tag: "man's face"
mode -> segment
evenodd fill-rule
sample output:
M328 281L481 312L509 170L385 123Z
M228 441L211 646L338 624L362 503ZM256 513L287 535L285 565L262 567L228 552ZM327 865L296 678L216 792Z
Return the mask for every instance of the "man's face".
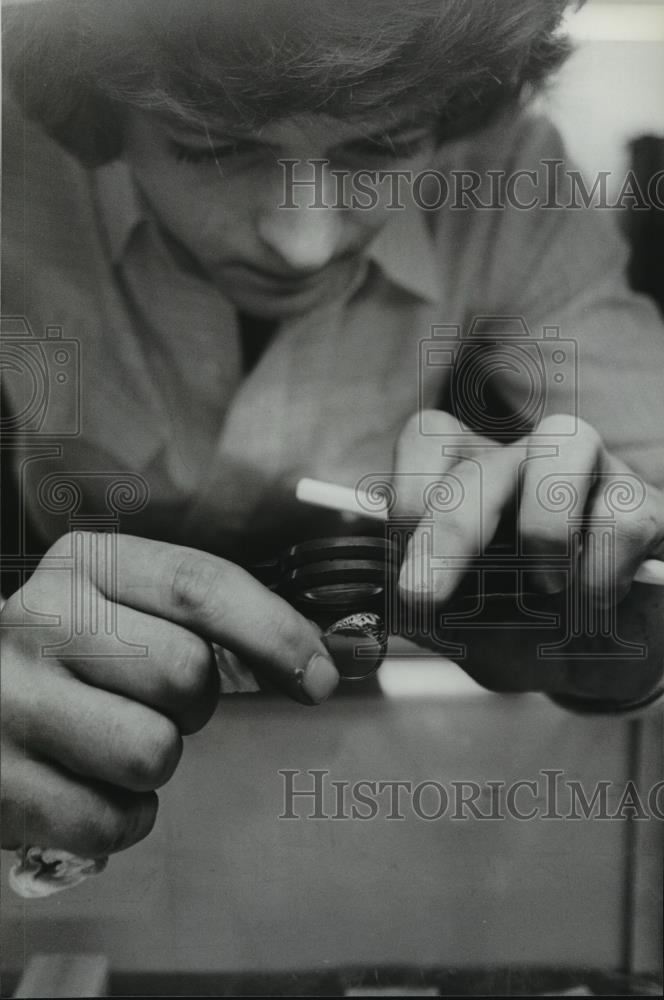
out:
M430 127L408 123L387 126L379 121L370 128L324 116L283 119L250 133L213 133L174 125L155 115L134 111L128 115L125 155L140 188L164 228L198 261L213 282L238 308L256 315L278 319L303 313L339 295L355 276L363 251L389 218L390 187L384 183L375 188L378 203L370 209L349 206L353 173L370 170L421 170L429 164L434 146ZM313 159L327 161L317 168L320 186L287 184L287 172L278 160L298 160L290 175L294 181L314 179ZM346 196L340 197L339 177L333 171L345 171ZM317 196L325 207L310 207Z

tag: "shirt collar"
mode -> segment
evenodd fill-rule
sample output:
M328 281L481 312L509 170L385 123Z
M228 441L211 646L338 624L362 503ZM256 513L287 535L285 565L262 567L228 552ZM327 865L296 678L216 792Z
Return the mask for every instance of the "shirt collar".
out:
M395 211L368 248L368 259L374 262L391 282L420 298L436 303L441 302L441 275L437 269L434 239L427 226L423 213L415 204L408 202L403 207ZM120 263L133 233L140 223L150 219L149 209L141 197L127 165L121 160L116 160L96 170L96 188L103 224L106 231L111 259L114 264Z
M434 239L427 225L423 212L413 203L407 202L402 209L395 210L372 244L369 253L370 258L378 265L389 280L420 298L440 304L442 292L442 273L440 265L436 266L437 256Z
M97 169L94 180L102 222L106 232L111 259L114 264L120 263L131 236L139 224L149 218L148 208L143 202L128 167L124 161L116 160Z

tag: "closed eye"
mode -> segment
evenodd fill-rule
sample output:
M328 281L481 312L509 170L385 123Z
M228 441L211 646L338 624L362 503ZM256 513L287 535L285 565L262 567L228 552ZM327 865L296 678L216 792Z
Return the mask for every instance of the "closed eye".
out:
M429 131L411 137L405 138L373 140L372 139L362 140L344 146L341 152L346 156L388 160L407 159L416 155L424 149L431 139Z
M217 145L195 146L189 146L177 141L171 140L171 149L176 161L193 164L216 163L247 153L255 153L259 148L256 143L242 141Z

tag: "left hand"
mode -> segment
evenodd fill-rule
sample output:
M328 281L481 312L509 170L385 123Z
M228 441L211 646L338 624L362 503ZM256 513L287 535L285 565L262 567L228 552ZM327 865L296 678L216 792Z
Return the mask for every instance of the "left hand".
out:
M504 446L461 428L455 418L445 412L426 412L427 435L421 433L420 415L413 416L401 434L396 448L395 479L397 501L391 516L422 516L405 556L399 587L404 600L438 608L449 602L472 561L481 556L494 538L504 512L515 511L518 551L527 561L527 590L548 594L561 593L573 578L575 593L583 607L606 607L620 604L628 595L638 568L647 558L664 558L664 493L640 480L623 462L608 452L596 431L581 421L565 415L546 418L532 435ZM437 479L461 500L426 511L423 507L423 483L435 483ZM433 559L422 558L424 535L429 536ZM572 520L578 542L576 547L570 545ZM531 690L547 686L533 679Z

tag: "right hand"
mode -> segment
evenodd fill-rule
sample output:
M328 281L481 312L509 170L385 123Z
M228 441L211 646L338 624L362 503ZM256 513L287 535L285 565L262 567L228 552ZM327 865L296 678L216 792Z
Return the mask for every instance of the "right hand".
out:
M235 564L194 550L129 536L78 533L65 536L53 545L27 583L8 600L0 616L2 647L3 848L14 849L27 844L58 848L86 857L99 857L127 848L148 835L154 823L158 804L155 790L171 778L182 752L182 736L200 730L214 712L220 687L211 642L230 650L261 676L304 704L321 703L335 688L339 677L314 626ZM123 655L117 638L146 648L142 655ZM115 614L115 635L104 628L105 615ZM68 644L63 655L44 648ZM114 568L107 566L109 548L114 552Z

